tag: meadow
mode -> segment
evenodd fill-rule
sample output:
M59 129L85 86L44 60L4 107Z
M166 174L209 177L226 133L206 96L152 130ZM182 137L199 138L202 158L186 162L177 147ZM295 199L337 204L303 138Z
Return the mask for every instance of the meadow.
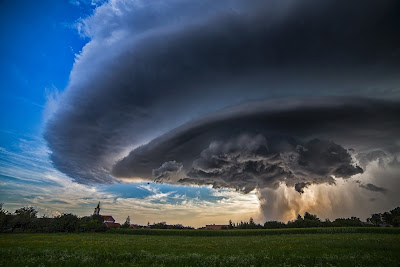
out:
M0 266L400 266L400 229L378 228L315 228L310 229L248 230L217 231L195 230L130 230L101 233L6 233L0 234Z

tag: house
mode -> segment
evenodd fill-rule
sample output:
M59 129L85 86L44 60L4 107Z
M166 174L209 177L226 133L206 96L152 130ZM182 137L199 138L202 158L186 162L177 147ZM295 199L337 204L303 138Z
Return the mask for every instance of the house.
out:
M108 227L113 228L117 228L121 227L120 223L116 223L114 218L110 215L100 215L100 201L97 206L94 210L94 215L98 215L103 217L104 221L104 222Z
M229 227L229 225L217 225L214 224L210 225L206 225L205 229L206 228L208 230L220 230L224 228L224 229L228 229Z
M122 226L118 223L116 223L114 218L110 215L99 215L102 216L104 218L104 222L108 227L113 228L118 228Z
M118 223L105 222L106 225L110 228L119 228L122 226L120 225L122 224Z
M103 217L105 223L115 223L115 219L110 215L99 215Z

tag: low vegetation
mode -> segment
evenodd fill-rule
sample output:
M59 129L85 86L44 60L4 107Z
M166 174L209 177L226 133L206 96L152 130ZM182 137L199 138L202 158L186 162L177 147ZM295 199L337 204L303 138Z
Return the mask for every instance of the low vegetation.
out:
M234 229L228 230L168 230L139 229L137 230L125 229L110 229L105 233L110 234L139 235L164 236L197 236L202 237L233 236L264 236L279 235L324 234L375 234L395 234L400 235L400 228L363 227L339 227L337 228L305 228L271 229L254 229L238 230Z
M0 234L0 266L292 266L398 266L400 262L400 237L398 228L361 228L364 232L360 232L360 228L321 228L317 229L240 230L229 231L219 230L209 231L187 230L146 230L153 233L159 233L152 235L129 235L102 233L57 233L53 234L39 233ZM212 234L221 236L180 236L184 232ZM231 232L236 232L235 236L223 236ZM257 236L249 236L249 233L257 233ZM274 235L259 235L268 232ZM307 234L309 230L316 234Z
M73 214L64 214L52 218L46 217L38 218L36 210L32 207L25 207L18 209L12 214L6 211L2 207L2 203L0 203L0 231L7 232L13 232L17 229L17 232L43 232L48 233L65 232L69 233L76 232L95 232L116 231L107 227L104 223L104 218L99 215L95 215L80 217ZM357 217L345 218L339 218L332 221L328 220L322 221L315 215L306 212L303 217L299 214L297 219L286 223L275 221L266 221L263 225L255 223L252 218L247 222L243 222L234 223L230 220L228 225L221 228L225 230L268 229L295 228L344 227L400 227L400 206L388 212L373 214L364 222ZM139 226L135 225L135 228L143 229L162 229L189 230L194 228L184 226L180 224L170 225L163 222L145 226ZM126 221L120 228L130 231L138 231L131 228L129 216Z

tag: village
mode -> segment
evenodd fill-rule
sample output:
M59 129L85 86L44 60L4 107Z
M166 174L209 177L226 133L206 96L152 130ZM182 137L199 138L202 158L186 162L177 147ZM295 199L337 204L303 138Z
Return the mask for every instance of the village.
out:
M287 223L276 221L267 221L262 225L254 222L253 218L250 218L248 222L242 222L233 223L230 219L228 224L208 224L203 227L196 228L200 230L216 230L239 229L267 229L290 228L330 227L371 227L375 226L382 227L400 227L400 206L388 212L373 214L364 222L357 217L345 218L338 218L333 221L326 219L324 222L315 215L305 212L303 217L299 214L295 220L289 221ZM94 216L101 216L104 220L104 224L109 228L154 229L195 229L189 226L184 226L181 224L169 225L165 222L153 223L151 226L149 222L146 226L131 224L129 215L124 224L117 223L112 215L100 215L100 201L94 211Z
M190 226L185 226L181 224L174 224L170 225L165 222L160 222L151 224L148 221L147 225L140 225L132 223L129 215L123 224L117 222L112 215L102 215L99 201L92 215L80 217L71 213L64 213L60 215L52 217L45 216L37 217L38 212L33 206L19 208L15 212L11 213L2 208L3 203L0 203L0 231L7 232L46 232L50 233L61 232L122 232L126 229L134 230L139 229L145 230L158 229L194 230L195 228ZM389 211L373 214L363 222L360 218L354 216L350 218L337 218L331 221L330 219L321 220L317 215L305 212L303 216L298 214L296 219L287 222L273 221L267 221L262 224L257 223L251 218L247 221L233 222L227 218L229 224L208 224L202 227L196 228L198 230L211 230L256 229L302 228L329 227L400 227L400 206Z
M93 215L101 216L104 220L104 224L109 228L122 228L120 227L127 228L135 229L144 228L148 228L169 229L194 229L191 227L185 227L179 224L177 225L167 225L165 222L155 223L152 225L148 224L147 226L141 226L136 224L132 224L130 221L130 217L128 215L127 219L123 225L119 224L121 223L116 222L112 215L101 215L100 212L101 208L100 207L100 201L94 211ZM218 230L231 228L230 225L222 225L210 224L212 225L207 225L204 227L198 229Z

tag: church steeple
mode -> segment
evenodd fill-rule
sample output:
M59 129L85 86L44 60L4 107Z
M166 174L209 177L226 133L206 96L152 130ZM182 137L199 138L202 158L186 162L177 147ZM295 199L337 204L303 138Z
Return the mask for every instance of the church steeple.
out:
M100 215L100 201L97 206L94 210L94 215Z

